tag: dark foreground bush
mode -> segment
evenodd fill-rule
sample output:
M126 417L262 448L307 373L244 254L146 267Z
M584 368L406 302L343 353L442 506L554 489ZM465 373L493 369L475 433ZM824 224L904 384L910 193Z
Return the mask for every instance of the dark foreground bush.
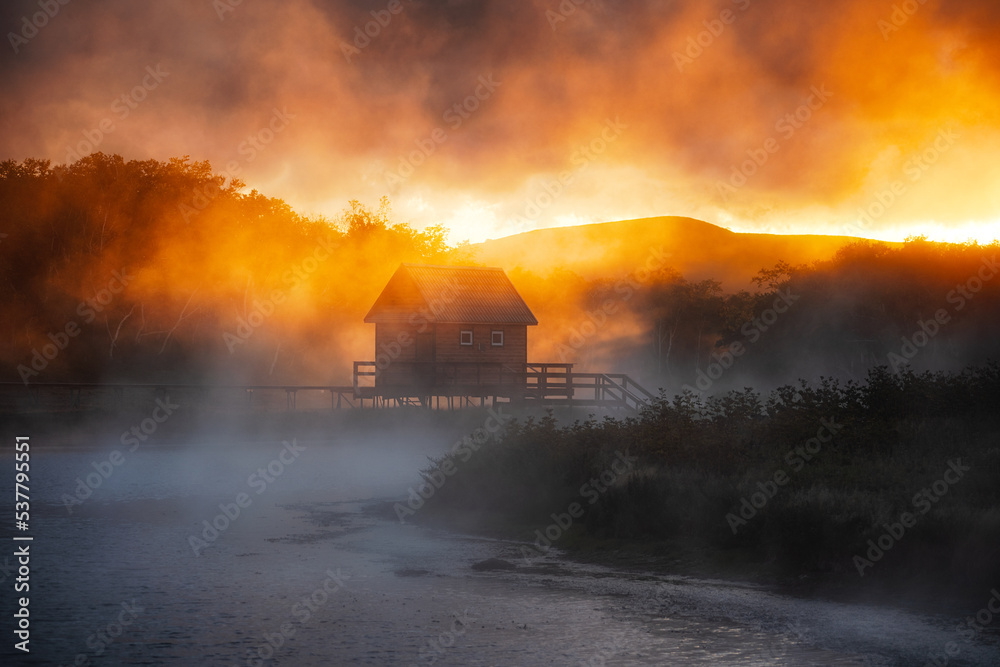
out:
M765 398L749 389L702 401L690 394L661 398L635 418L593 420L560 427L553 417L509 423L501 439L489 443L465 461L453 460L458 470L428 502L429 515L441 520L470 521L485 529L503 528L539 545L575 548L611 543L635 547L670 544L699 549L708 559L748 565L765 563L784 575L831 573L868 582L922 580L994 586L1000 577L1000 367L995 364L955 374L891 374L884 368L873 371L862 385L828 380L778 388Z

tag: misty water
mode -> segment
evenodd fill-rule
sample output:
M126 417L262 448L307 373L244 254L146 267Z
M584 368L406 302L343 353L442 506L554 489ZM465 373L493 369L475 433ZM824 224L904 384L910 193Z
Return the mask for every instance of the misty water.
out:
M948 664L1000 664L997 644L960 642L956 616L920 614L887 606L869 606L791 597L755 585L620 571L572 562L555 551L527 563L520 545L402 524L385 511L385 501L403 498L430 456L443 452L449 443L431 436L401 438L352 436L295 441L302 450L293 454L281 441L147 443L133 451L87 499L68 510L63 498L120 444L115 439L81 448L38 442L33 444L32 657L38 664L245 665L920 665L956 640L962 653ZM196 555L190 541L220 514L220 504L233 504L242 492L250 499L218 537ZM517 570L477 571L471 565L488 558L507 559ZM250 476L271 464L270 482Z

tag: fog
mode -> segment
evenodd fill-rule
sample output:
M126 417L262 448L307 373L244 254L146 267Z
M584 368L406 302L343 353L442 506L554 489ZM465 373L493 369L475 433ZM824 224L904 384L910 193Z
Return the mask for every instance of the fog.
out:
M29 24L37 2L7 2L0 17L8 35L0 64L7 90L0 154L16 159L35 157L65 164L96 151L158 161L187 154L227 170L253 187L289 201L300 211L333 216L353 197L373 205L385 194L398 198L403 217L419 227L445 221L459 240L495 237L539 227L673 213L756 231L851 233L901 240L918 223L932 229L938 240L958 240L995 217L997 72L995 4L989 1L923 2L913 14L860 1L805 8L792 0L586 2L559 7L537 2L401 2L395 15L365 2L180 3L169 11L122 2L64 7L38 31ZM958 136L931 169L913 167L944 129ZM909 191L881 215L861 217L897 180ZM598 155L584 153L610 119L626 128ZM574 178L557 200L536 213L530 206L568 171ZM770 139L780 146L760 169L742 165ZM456 128L449 111L472 96L473 108ZM475 96L481 76L501 82L485 100ZM444 143L430 141L435 128L445 133ZM418 162L400 183L392 177ZM817 103L812 89L829 91ZM165 72L152 80L146 68Z

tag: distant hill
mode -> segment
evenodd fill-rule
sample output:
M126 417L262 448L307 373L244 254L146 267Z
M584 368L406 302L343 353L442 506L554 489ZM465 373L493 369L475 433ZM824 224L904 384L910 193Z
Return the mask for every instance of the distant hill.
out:
M689 280L715 279L721 282L726 292L750 288L750 279L761 269L783 260L793 264L806 264L831 258L839 248L858 239L848 236L788 235L737 233L697 219L674 216L659 217L536 230L472 245L477 261L509 270L519 267L543 277L558 267L572 271L587 279L622 276L645 264L655 249L668 254L667 263Z

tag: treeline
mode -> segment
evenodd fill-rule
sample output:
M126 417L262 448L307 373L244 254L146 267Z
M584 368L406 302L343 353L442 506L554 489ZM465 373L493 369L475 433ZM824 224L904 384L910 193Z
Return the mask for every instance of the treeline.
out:
M449 245L442 226L418 230L393 221L387 199L375 210L353 201L336 219L300 216L285 203L214 173L209 163L187 159L132 161L98 153L67 166L36 160L0 162L0 375L10 381L94 380L349 383L352 360L372 358L372 333L361 320L400 262L477 264L468 244ZM602 280L588 280L564 270L542 278L524 268L504 267L542 324L529 334L529 359L541 362L575 362L579 370L628 371L649 387L675 392L687 387L705 396L744 386L772 386L800 377L862 378L871 367L952 369L1000 358L1000 279L995 278L997 245L944 245L916 239L895 250L871 241L844 247L832 261L808 267L781 263L761 271L747 290L727 295L715 280L689 281L665 264Z
M584 421L561 427L553 417L509 422L500 438L485 443L475 453L459 452L438 461L424 474L440 482L420 515L467 528L498 530L533 544L522 553L529 563L552 547L588 551L604 547L673 558L684 553L739 573L760 569L796 580L802 575L839 576L849 580L963 584L991 587L1000 575L1000 525L996 511L1000 501L1000 366L993 364L959 373L893 373L884 367L873 370L862 384L825 379L782 386L765 395L748 389L703 400L690 392L659 400L635 418Z
M897 249L877 242L862 241L843 247L832 260L808 266L780 262L759 272L750 289L726 295L717 281L689 281L667 268L640 280L635 277L586 285L575 276L551 275L536 292L579 294L572 304L575 316L564 310L562 338L551 347L548 356L583 362L597 369L622 368L640 375L648 384L677 392L689 388L705 396L744 386L771 386L820 375L859 380L871 369L885 364L893 371L954 370L1000 358L1000 243L939 244L916 237Z
M282 201L253 191L242 194L243 184L213 173L209 164L184 159L133 161L97 153L65 167L38 160L0 162L0 250L1 368L6 381L129 379L140 381L198 381L214 376L223 380L346 382L358 348L360 320L390 274L402 261L443 263L461 260L462 249L447 246L443 227L419 231L391 221L387 201L376 211L355 202L335 220L302 217Z

